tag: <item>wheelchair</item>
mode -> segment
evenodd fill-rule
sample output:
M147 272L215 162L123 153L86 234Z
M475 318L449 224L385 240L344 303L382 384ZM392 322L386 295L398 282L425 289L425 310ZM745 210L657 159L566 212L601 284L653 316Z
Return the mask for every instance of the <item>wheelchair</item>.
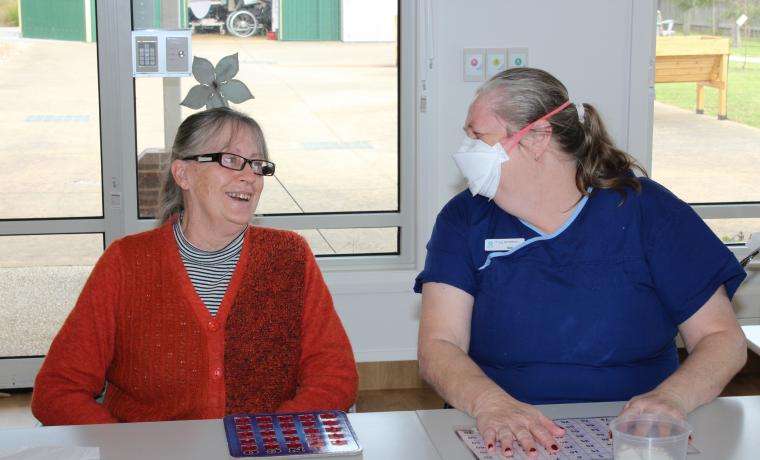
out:
M237 37L249 37L259 33L265 33L271 29L271 0L236 0L232 2L220 0L190 0L188 4L188 14L189 24L193 32L209 29L217 29L220 34L228 32Z

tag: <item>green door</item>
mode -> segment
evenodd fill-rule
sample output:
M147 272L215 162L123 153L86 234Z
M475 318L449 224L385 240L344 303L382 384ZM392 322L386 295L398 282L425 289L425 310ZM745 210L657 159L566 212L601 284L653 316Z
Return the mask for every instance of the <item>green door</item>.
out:
M338 41L341 39L341 0L282 0L280 40Z
M95 33L94 26L94 1L90 0L20 0L20 12L22 32L22 37L79 41L93 41ZM86 8L85 1L89 4L90 8Z
M183 29L188 28L188 0L133 0L132 7L133 30L150 29L162 29L162 9L165 4L171 6L175 2L179 10L179 28Z

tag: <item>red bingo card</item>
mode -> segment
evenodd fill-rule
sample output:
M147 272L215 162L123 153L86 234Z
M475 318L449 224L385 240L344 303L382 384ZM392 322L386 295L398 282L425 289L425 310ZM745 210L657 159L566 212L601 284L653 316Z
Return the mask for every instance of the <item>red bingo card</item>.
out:
M291 458L315 455L325 456L354 455L361 452L361 448L345 413L336 409L313 412L263 414L240 414L224 416L224 423L230 454L234 457L253 457L258 458L282 456Z

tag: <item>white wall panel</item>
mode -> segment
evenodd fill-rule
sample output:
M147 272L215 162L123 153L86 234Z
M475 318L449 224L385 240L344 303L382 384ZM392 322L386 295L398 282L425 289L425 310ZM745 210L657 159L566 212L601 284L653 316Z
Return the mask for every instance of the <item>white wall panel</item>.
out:
M569 2L548 0L528 2L517 0L479 0L465 5L459 2L433 1L433 11L436 57L435 80L438 117L437 132L428 134L438 140L438 161L445 163L441 169L445 172L439 183L439 205L443 204L461 188L461 177L449 155L460 145L463 134L462 129L467 107L480 83L462 82L462 48L501 48L524 47L529 48L529 65L550 71L567 86L575 99L592 104L600 110L610 132L620 147L628 148L629 101L631 69L632 0L588 0Z

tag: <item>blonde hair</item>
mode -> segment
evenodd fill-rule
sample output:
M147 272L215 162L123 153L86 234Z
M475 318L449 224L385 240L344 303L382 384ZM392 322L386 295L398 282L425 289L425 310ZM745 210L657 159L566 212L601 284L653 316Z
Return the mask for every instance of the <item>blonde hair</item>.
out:
M185 119L178 128L173 145L170 160L162 174L162 181L159 201L158 224L160 225L167 221L173 214L181 212L184 208L184 202L181 188L176 183L171 171L171 164L174 160L187 158L191 156L206 153L201 151L205 145L226 127L230 127L228 146L242 129L249 129L256 140L260 153L264 159L269 159L267 147L263 133L258 123L252 118L240 112L226 107L204 110L194 114Z

